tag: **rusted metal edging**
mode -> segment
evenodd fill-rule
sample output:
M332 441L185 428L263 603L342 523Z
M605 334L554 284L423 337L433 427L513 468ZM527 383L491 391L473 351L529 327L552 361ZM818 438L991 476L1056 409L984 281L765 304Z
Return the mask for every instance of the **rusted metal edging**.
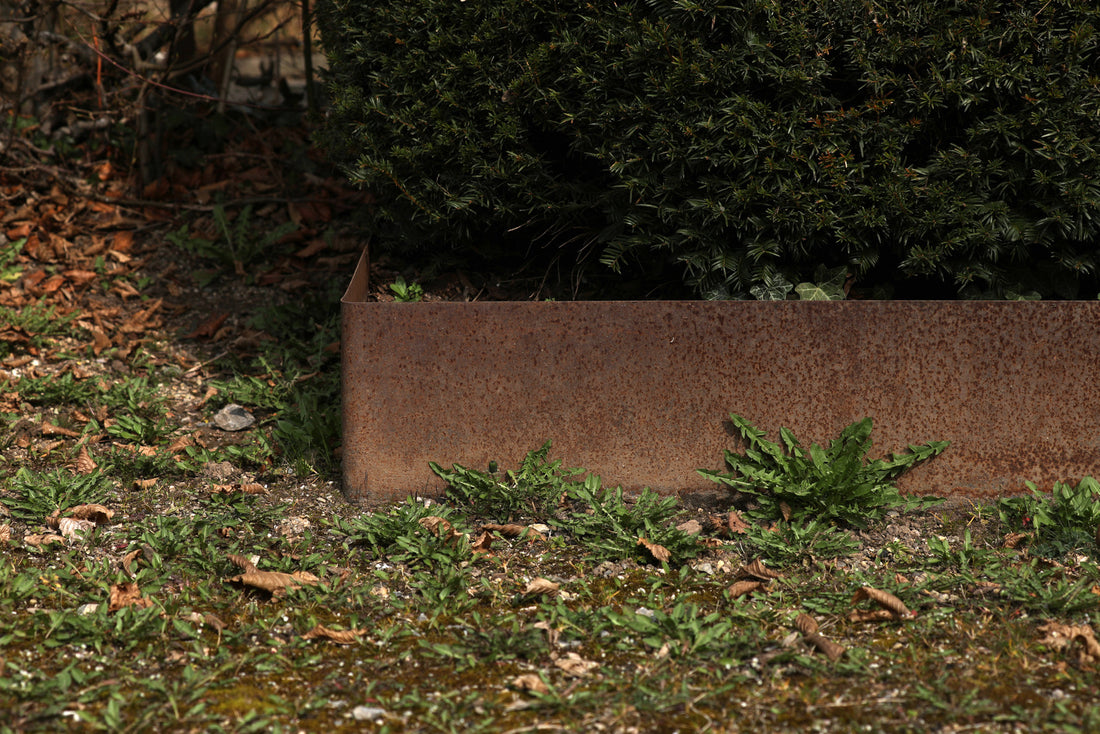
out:
M724 449L737 446L727 414L739 413L774 438L783 425L805 442L827 443L852 421L871 415L877 454L903 450L907 444L949 439L950 449L901 478L900 486L907 491L986 498L1021 490L1026 479L1048 488L1053 481L1100 473L1100 302L845 301L837 302L585 302L383 303L366 301L369 265L365 253L343 300L344 490L351 501L375 503L442 489L427 462L483 467L492 459L511 469L526 452L552 438L553 456L602 476L606 484L684 493L716 488L694 470L722 467Z

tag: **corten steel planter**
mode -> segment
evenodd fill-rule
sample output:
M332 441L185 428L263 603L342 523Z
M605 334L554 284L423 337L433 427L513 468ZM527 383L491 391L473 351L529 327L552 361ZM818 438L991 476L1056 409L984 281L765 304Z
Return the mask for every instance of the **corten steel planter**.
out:
M912 492L987 498L1020 491L1028 479L1047 489L1054 482L1100 472L1100 302L843 301L839 302L458 302L408 303L367 302L369 264L365 253L343 300L344 491L351 500L370 504L443 489L427 462L485 468L492 459L511 469L526 452L552 438L553 456L602 476L606 484L674 492L714 491L718 486L694 472L698 468L723 468L723 449L739 447L727 414L741 414L775 439L780 426L790 427L803 442L827 443L852 421L871 415L876 454L903 450L908 444L947 439L951 448L904 476L898 486Z

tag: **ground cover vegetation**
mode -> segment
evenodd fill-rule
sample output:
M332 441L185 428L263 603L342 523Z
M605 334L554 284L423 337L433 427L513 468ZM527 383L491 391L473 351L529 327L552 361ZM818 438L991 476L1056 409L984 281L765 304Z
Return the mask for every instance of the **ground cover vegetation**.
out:
M687 285L697 294L719 298L788 298L824 279L816 271L840 269L841 293L875 297L1096 298L1096 252L1100 206L1095 122L1100 109L1100 8L1088 0L882 3L755 0L733 4L663 0L587 3L321 0L318 8L330 69L332 107L323 139L351 177L376 196L375 241L407 254L418 249L527 257L541 245L560 258L602 263L620 274L619 284ZM587 267L586 278L615 282L604 267Z
M175 96L165 83L158 109L172 114L161 144L145 150L125 128L125 107L100 110L118 124L99 128L57 124L95 119L97 87L64 86L30 94L38 109L6 108L0 178L0 576L0 731L689 731L1089 731L1097 729L1100 602L1097 483L1087 477L1001 501L950 504L896 493L895 473L950 448L935 442L878 458L868 455L871 422L856 422L837 437L802 437L734 415L742 440L701 470L715 479L715 494L696 498L631 496L553 455L551 443L485 467L465 467L444 456L433 467L449 487L444 495L371 508L349 506L339 495L339 295L360 252L357 217L366 197L347 188L310 145L310 127L300 115L257 114ZM392 256L375 263L377 297L413 301L488 291L533 292L543 275L453 271L434 279ZM225 422L228 407L254 422ZM158 159L163 168L154 180L143 171ZM830 275L810 285L839 288Z

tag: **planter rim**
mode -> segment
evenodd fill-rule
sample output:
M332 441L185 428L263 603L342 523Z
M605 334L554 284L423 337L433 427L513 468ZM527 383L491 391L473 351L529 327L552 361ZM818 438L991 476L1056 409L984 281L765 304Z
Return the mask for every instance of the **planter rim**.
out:
M902 451L910 444L949 439L948 451L902 477L899 486L912 492L985 498L1022 491L1026 480L1042 486L1100 472L1100 412L1089 408L1100 403L1100 308L1096 302L887 301L788 302L780 309L767 302L660 301L438 302L415 304L366 301L370 261L364 252L343 301L344 490L353 501L387 501L418 492L438 493L443 488L427 463L512 467L530 450L552 439L552 455L632 491L647 486L666 492L713 493L717 487L694 470L721 468L725 449L738 450L727 415L740 414L774 438L782 425L808 444L830 442L845 425L867 416L874 418L874 455Z

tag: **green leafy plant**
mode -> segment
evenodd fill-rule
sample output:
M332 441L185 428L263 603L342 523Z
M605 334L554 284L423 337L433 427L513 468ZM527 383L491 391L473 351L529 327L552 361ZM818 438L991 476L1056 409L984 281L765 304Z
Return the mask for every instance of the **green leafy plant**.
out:
M103 502L110 489L110 482L100 471L84 475L59 469L46 472L35 472L24 467L17 470L12 482L12 488L15 494L13 498L3 500L13 517L30 522L41 522L54 511L63 511L76 505Z
M800 300L824 301L835 300L842 300L846 297L845 288L849 270L846 266L829 269L822 265L816 269L814 282L800 283L794 288Z
M424 294L422 286L417 283L406 283L405 278L399 275L389 287L394 295L394 300L398 302L418 302L422 300Z
M633 557L648 561L667 562L678 565L697 555L700 550L697 538L671 525L673 518L682 512L674 496L662 497L646 487L631 505L625 501L621 487L603 488L599 476L590 475L581 483L575 483L569 488L568 496L577 506L565 520L552 518L551 523L570 533L582 543L594 557L604 559L620 559Z
M252 205L246 205L231 222L223 205L219 204L214 207L212 214L221 238L212 240L191 232L188 225L183 225L174 232L168 234L167 239L177 247L219 264L226 268L231 268L239 275L246 275L243 269L245 265L249 265L271 256L279 240L297 228L293 222L286 222L274 228L256 227L252 221Z
M755 497L759 507L748 510L749 517L765 521L787 520L793 522L816 520L842 523L851 527L864 528L882 517L891 508L925 506L933 500L903 498L894 483L895 479L916 464L938 455L948 447L948 442L932 442L921 446L910 445L908 454L894 454L890 459L866 460L871 444L872 419L865 418L850 425L824 449L816 444L805 450L788 428L779 429L781 445L767 440L765 432L756 428L745 418L731 414L731 420L746 443L744 455L726 451L726 460L731 472L700 470L701 475Z
M338 518L334 521L334 531L343 536L348 544L365 545L380 556L396 546L398 539L417 533L422 529L421 521L429 517L438 517L451 521L453 514L451 508L434 504L430 505L413 497L408 497L403 503L385 511L374 512L358 516L349 520Z
M849 531L823 520L812 519L799 522L787 522L781 520L766 528L756 523L751 524L746 532L747 540L759 557L778 566L790 564L813 558L820 559L838 558L850 555L859 549L859 543Z
M544 517L555 511L567 490L574 482L573 478L582 473L582 469L561 469L562 461L548 461L551 442L547 441L543 446L528 453L517 470L498 473L492 464L488 473L470 469L455 463L449 471L434 462L430 463L431 470L448 483L448 494L458 502L480 515L502 521L509 521L519 517L538 518Z
M1100 526L1100 482L1088 475L1076 484L1056 482L1049 494L1040 492L1034 483L1026 482L1030 495L1000 499L998 506L998 513L1003 523L1015 530L1034 532L1033 551L1042 555L1058 555L1070 550L1086 550L1097 555L1096 536Z
M18 264L18 257L27 241L25 237L10 242L5 236L0 235L0 285L8 285L19 279L22 275L22 268Z

